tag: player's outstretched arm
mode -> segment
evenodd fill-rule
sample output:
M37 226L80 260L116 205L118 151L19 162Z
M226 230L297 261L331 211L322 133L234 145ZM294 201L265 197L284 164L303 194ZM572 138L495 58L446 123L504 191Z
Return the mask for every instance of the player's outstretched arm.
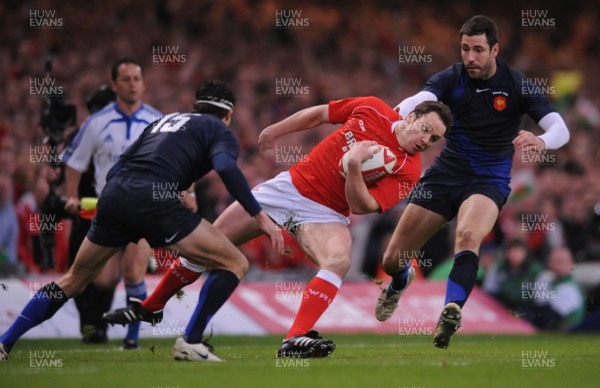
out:
M395 111L400 113L401 117L406 118L412 112L413 112L417 105L425 101L438 101L436 95L428 91L422 91L418 93L401 101L394 109Z
M346 177L345 192L350 211L355 214L363 214L375 212L380 210L379 204L376 200L370 193L363 179L361 168L361 163L379 150L375 146L377 143L373 141L361 141L352 145L348 154L348 169Z
M258 142L261 153L273 148L276 139L286 134L309 129L325 123L329 123L329 109L327 104L307 108L293 114L285 119L267 127L260 133Z

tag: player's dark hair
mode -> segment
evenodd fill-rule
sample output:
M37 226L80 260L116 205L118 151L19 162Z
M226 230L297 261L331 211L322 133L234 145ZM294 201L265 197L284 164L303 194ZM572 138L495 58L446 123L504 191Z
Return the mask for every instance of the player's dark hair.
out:
M488 43L491 49L498 41L498 30L496 25L494 21L488 17L483 15L476 15L471 18L464 23L460 31L460 39L464 35L471 36L485 34Z
M446 128L446 135L448 134L452 126L453 122L453 115L448 106L443 103L439 101L424 101L416 106L413 112L415 113L416 119L418 119L424 115L429 113L434 112L438 114L443 123Z
M231 109L235 106L236 100L234 93L225 83L217 80L209 80L204 82L196 92L196 101L193 105L193 111L197 113L210 114L215 116L220 119L224 118Z
M119 66L123 64L132 64L136 65L140 67L140 69L142 68L140 64L133 58L129 57L125 57L120 59L115 62L114 63L111 68L111 80L116 81L119 75L118 70Z

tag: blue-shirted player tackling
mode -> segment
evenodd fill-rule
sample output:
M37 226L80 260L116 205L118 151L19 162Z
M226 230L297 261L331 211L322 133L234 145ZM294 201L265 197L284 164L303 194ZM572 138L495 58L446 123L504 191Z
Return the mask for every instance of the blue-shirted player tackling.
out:
M98 274L112 255L129 243L145 238L152 247L164 247L186 257L191 263L211 269L211 276L223 278L217 287L209 287L205 294L214 314L233 292L247 268L248 262L241 252L218 230L185 207L180 200L180 194L194 182L213 169L219 174L229 192L260 225L261 229L268 235L276 251L283 252L283 238L281 232L261 208L252 195L247 182L237 165L239 142L228 126L232 118L235 96L222 82L208 81L198 91L194 109L196 113L176 113L168 115L148 126L133 145L127 149L119 161L108 173L106 185L98 201L96 216L71 268L59 281L50 283L38 290L9 329L0 338L0 361L5 361L15 342L28 330L48 319L72 297L78 295ZM197 354L208 360L216 359L209 346L202 343L193 344L182 341L178 344L180 352Z
M447 284L445 304L434 335L434 345L446 349L451 337L461 325L461 310L475 283L479 260L478 253L481 242L492 229L510 192L510 174L514 149L534 149L541 153L546 149L557 149L568 142L569 132L561 116L550 106L547 97L540 95L524 95L523 88L528 82L524 75L497 58L499 48L497 27L490 18L479 15L471 18L463 25L460 32L462 61L432 76L419 93L401 102L397 107L402 115L411 111L420 101L440 100L450 107L454 117L454 125L446 136L447 141L440 156L422 178L411 196L384 254L383 268L392 278L391 283L383 290L377 301L375 313L378 320L383 321L391 317L397 306L399 298L414 277L414 270L411 266L410 256L420 249L430 238L452 218L457 217L455 244L455 260ZM522 114L528 114L545 132L540 137L519 128Z

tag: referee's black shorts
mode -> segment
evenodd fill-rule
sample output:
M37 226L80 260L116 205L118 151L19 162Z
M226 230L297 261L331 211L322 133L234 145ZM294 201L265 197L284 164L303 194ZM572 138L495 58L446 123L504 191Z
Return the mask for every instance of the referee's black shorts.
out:
M97 205L97 211L87 236L89 240L99 245L113 247L119 247L124 246L131 242L137 243L142 238L146 239L152 248L167 246L179 241L192 232L201 223L201 217L197 214L184 207L179 199L180 191L186 189L179 189L176 184L167 182L152 175L136 174L132 173L126 176L116 175L110 179L102 192Z

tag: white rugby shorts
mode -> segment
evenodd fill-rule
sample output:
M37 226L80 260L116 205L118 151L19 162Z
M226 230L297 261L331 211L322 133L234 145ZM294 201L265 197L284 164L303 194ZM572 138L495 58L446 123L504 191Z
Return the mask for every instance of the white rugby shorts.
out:
M265 212L270 217L279 225L291 232L297 230L300 225L311 223L324 223L335 222L347 225L351 222L348 218L328 207L303 196L299 192L292 182L289 172L286 171L279 174L275 177L256 186L252 191L252 193Z

